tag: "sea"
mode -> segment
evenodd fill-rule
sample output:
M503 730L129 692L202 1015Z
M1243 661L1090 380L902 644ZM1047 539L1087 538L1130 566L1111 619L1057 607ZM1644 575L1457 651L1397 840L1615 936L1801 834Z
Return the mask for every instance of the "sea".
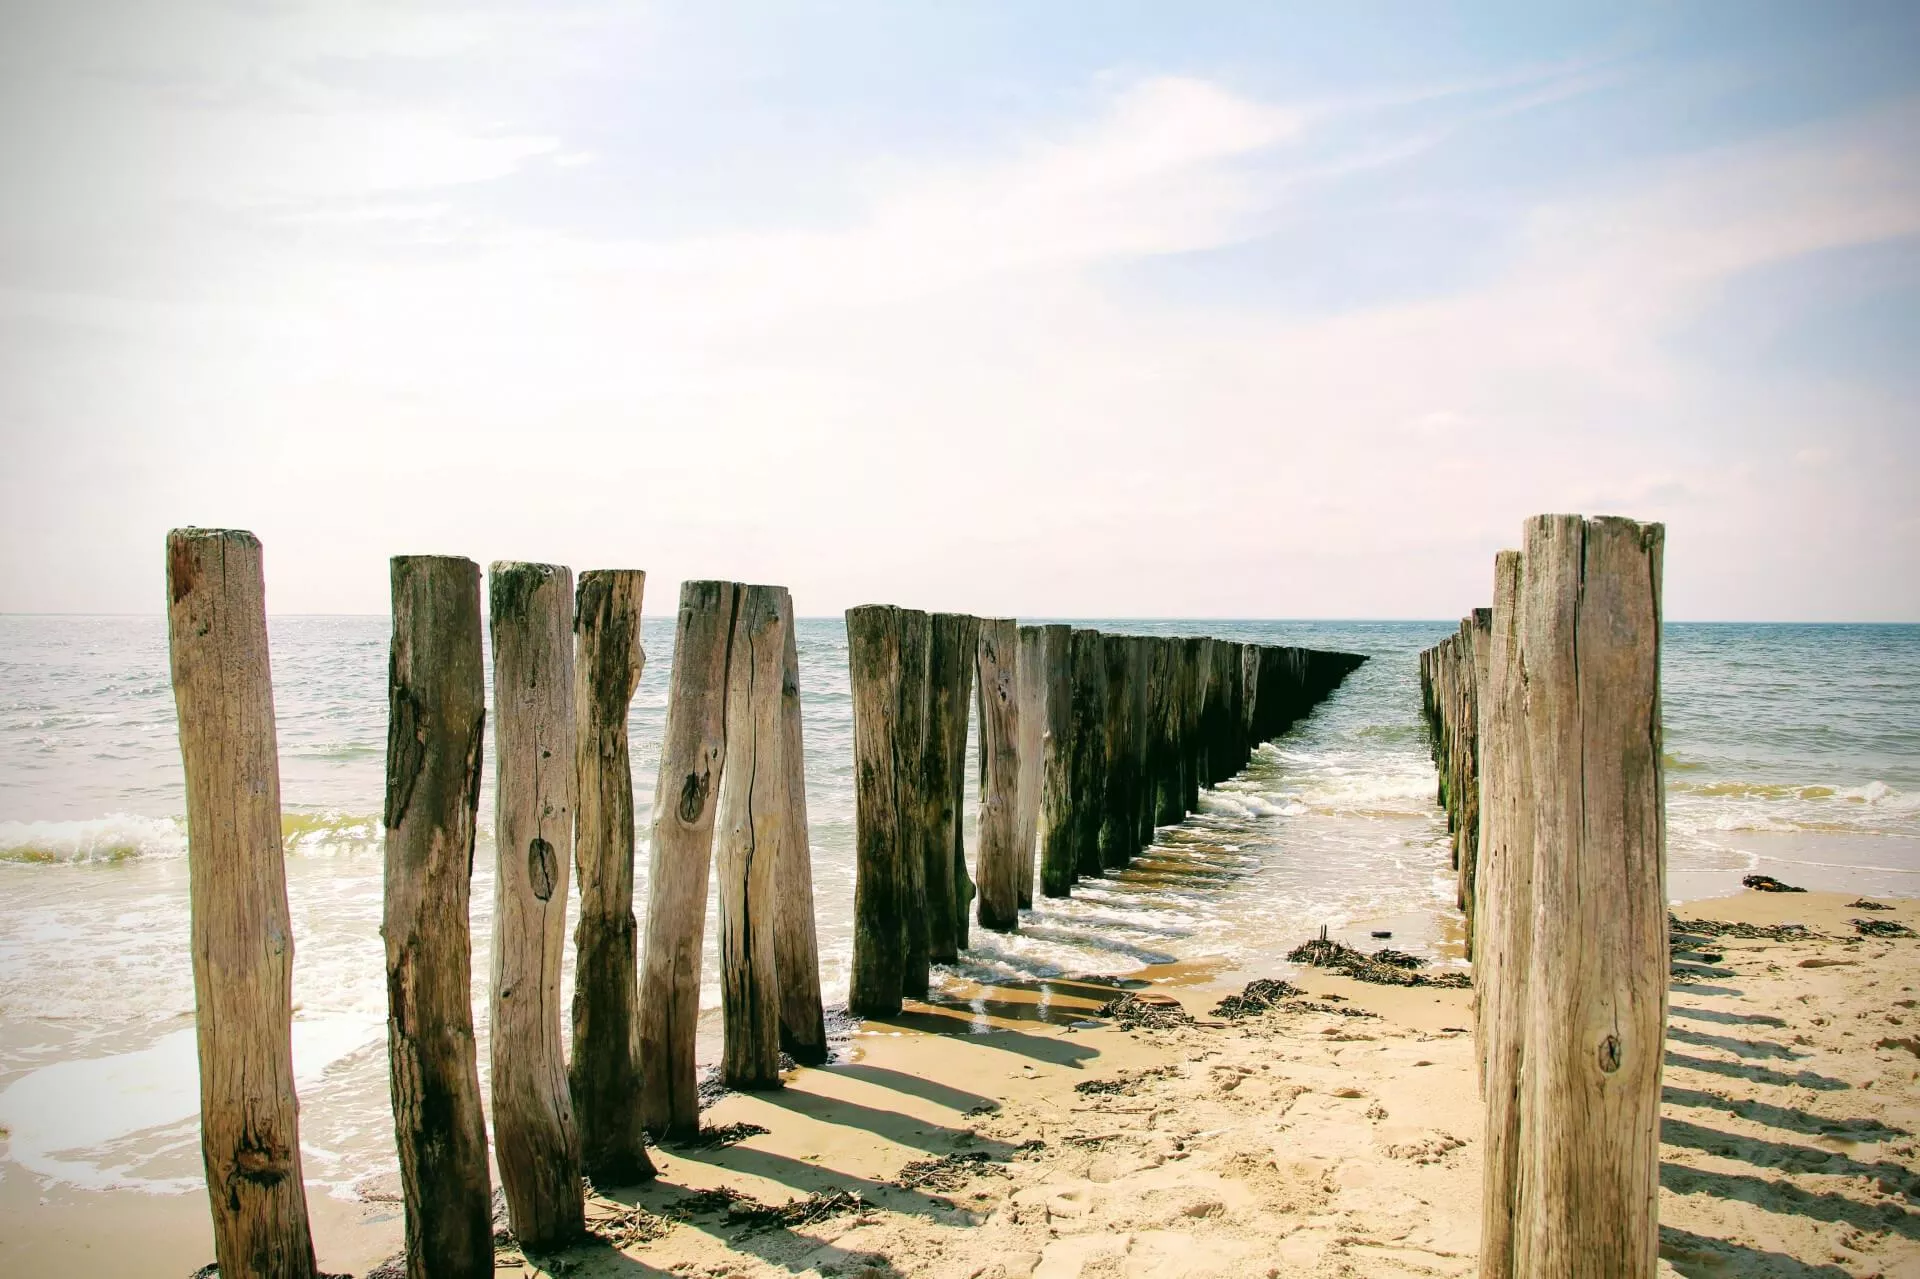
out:
M33 1176L47 1194L108 1190L176 1195L201 1189L183 788L163 617L0 615L0 1176ZM1201 800L1199 813L1168 828L1129 870L1078 885L1070 900L1038 899L1013 936L974 932L961 962L937 973L935 998L963 1000L984 985L1181 964L1220 978L1285 974L1284 951L1324 927L1356 940L1391 931L1394 945L1443 965L1460 963L1454 875L1419 698L1416 654L1456 629L1457 622L1157 620L1092 619L1078 623L1120 633L1193 634L1357 652L1370 657L1327 702ZM1663 634L1662 683L1670 895L1676 902L1740 891L1741 876L1758 871L1811 889L1894 896L1920 895L1920 626L1673 624ZM381 889L388 618L284 615L270 620L289 895L296 949L294 1045L305 1170L312 1192L347 1196L394 1167L386 1075ZM798 622L810 839L825 997L830 1005L847 995L854 878L852 730L844 627L838 618ZM647 662L631 713L637 827L645 844L666 705L673 618L660 615L643 625ZM494 852L490 757L473 882L474 995L483 1084ZM709 1010L702 1051L716 1055L718 984L710 908L703 1001Z

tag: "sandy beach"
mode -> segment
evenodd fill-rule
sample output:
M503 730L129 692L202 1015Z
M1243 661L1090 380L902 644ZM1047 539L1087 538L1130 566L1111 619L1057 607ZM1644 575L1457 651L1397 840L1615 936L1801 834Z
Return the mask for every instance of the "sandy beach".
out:
M528 1258L502 1240L501 1275L928 1276L940 1279L1067 1279L1074 1276L1423 1276L1473 1273L1479 1226L1481 1106L1476 1094L1471 990L1374 986L1309 968L1290 976L1301 993L1251 1017L1214 1015L1238 983L1203 967L1166 965L1126 979L1125 989L1174 997L1193 1022L1130 1030L1096 1014L1117 986L1093 977L967 990L956 1003L912 1006L898 1021L853 1027L834 1066L794 1071L778 1093L722 1095L704 1114L713 1145L660 1150L657 1183L595 1192L588 1211L601 1238L559 1256ZM1914 1173L1920 1118L1920 941L1857 937L1853 918L1920 926L1920 902L1886 898L1892 910L1866 911L1843 894L1743 894L1681 905L1664 1088L1661 1207L1663 1271L1685 1276L1892 1276L1920 1273L1920 1177ZM43 1190L16 1174L0 1182L7 1274L186 1276L212 1257L201 1198ZM397 1186L372 1179L358 1204L312 1199L322 1268L362 1276L399 1247ZM1366 927L1344 934L1365 947Z

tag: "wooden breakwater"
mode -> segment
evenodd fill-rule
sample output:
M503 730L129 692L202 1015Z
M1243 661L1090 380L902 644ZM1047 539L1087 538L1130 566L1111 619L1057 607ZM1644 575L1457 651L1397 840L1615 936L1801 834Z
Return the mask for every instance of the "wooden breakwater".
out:
M1656 1273L1658 1116L1668 977L1659 669L1663 528L1622 519L1543 515L1526 521L1522 549L1496 556L1492 605L1463 621L1460 631L1420 656L1422 694L1473 940L1480 1075L1485 1101L1482 1279L1518 1279L1538 1275L1647 1277Z
M1113 634L1062 624L1018 626L1010 619L979 619L871 604L846 613L856 756L856 900L850 1010L861 1016L892 1016L906 999L926 996L932 963L954 959L964 943L970 907L983 929L1015 931L1021 908L1032 904L1037 870L1041 897L1068 897L1077 881L1124 868L1151 842L1156 825L1174 824L1198 807L1199 792L1239 772L1257 744L1279 735L1321 701L1366 659L1357 655L1212 638ZM969 688L979 704L981 778L976 873L969 875L956 819L964 778ZM972 662L954 660L971 641Z
M613 1186L652 1178L649 1139L699 1135L694 1052L705 907L717 893L722 985L722 1082L733 1088L779 1088L782 1052L811 1065L827 1060L807 828L799 673L791 600L784 588L705 580L683 583L654 808L644 931L634 913L636 851L628 712L646 658L639 640L645 574L541 564L494 563L484 610L479 565L457 556L393 558L384 902L390 1084L405 1215L405 1270L413 1277L493 1274L492 1192L471 995L470 887L488 730L481 625L492 628L496 856L490 993L491 1145L514 1238L540 1251L574 1243L584 1231L584 1177ZM1078 879L1119 869L1252 753L1322 701L1364 657L1199 637L1117 636L1086 629L875 607L849 611L859 830L853 999L856 1012L893 1012L967 947L970 914L986 929L1013 930L1035 894L1066 895ZM291 1057L291 927L285 885L261 546L249 532L182 529L167 538L169 634L187 792L203 1150L221 1274L308 1279L316 1274L301 1168ZM980 830L970 873L961 826L971 698L980 730ZM568 891L578 881L575 996L566 1011L559 1000Z

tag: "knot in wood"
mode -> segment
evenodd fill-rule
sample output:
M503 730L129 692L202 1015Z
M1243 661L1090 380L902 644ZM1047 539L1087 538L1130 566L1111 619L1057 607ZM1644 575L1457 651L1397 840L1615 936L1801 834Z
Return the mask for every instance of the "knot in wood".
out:
M688 774L682 786L678 809L680 819L689 824L698 820L705 807L710 787L710 775L704 772Z
M1598 1063L1602 1072L1608 1074L1615 1073L1620 1067L1622 1059L1621 1045L1617 1036L1610 1034L1603 1038L1598 1047Z
M531 890L539 900L546 901L551 898L557 879L557 861L552 844L543 838L537 837L530 842L528 852L528 873Z

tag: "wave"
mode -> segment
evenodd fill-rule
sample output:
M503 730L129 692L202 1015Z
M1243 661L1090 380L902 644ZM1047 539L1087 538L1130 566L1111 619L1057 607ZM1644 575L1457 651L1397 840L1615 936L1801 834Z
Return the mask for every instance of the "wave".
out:
M162 818L116 813L96 818L64 821L0 821L0 863L36 865L117 863L135 859L162 860L184 857L187 852L187 832L184 818ZM284 813L282 817L283 848L290 855L324 855L380 849L385 834L379 815Z

